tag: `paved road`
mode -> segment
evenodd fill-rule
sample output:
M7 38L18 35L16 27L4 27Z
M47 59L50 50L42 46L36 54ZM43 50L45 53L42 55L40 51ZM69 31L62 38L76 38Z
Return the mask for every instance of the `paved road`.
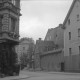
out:
M24 70L26 71L22 71L21 74L28 75L29 77L25 79L20 79L23 80L80 80L80 73L67 73L61 72L63 73L59 72L31 72Z

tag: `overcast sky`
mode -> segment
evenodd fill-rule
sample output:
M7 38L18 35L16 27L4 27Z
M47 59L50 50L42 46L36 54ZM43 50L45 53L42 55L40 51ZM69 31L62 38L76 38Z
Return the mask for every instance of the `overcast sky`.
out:
M23 37L31 37L35 40L39 38L40 36L43 40L44 38L45 37L47 32L49 28L52 28L57 27L61 22L62 24L64 20L70 7L73 0L21 0L21 12L22 16L20 18L20 36Z

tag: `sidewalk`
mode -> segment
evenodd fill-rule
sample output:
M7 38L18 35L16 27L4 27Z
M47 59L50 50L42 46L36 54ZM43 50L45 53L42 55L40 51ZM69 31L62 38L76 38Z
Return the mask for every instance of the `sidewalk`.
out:
M27 75L21 74L18 76L12 76L8 77L0 78L0 80L14 80L25 79L29 78L29 76Z
M42 72L52 74L58 74L71 75L80 75L80 73L74 72L61 72L55 71L51 71L39 70L28 70L26 71L38 72Z
M47 73L54 74L59 74L70 75L80 75L80 73L70 72L49 72Z

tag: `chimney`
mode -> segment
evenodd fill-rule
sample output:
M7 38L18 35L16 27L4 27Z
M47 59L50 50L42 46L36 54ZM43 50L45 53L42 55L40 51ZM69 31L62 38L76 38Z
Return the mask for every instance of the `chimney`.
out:
M43 40L41 39L43 38L39 38L39 41Z

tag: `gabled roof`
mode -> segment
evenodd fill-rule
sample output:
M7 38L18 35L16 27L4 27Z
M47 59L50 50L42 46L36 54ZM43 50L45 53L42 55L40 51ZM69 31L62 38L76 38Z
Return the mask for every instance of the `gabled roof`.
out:
M63 28L66 27L64 26L71 13L75 4L76 1L80 1L80 0L73 0L72 4L69 10L65 19L63 23Z

